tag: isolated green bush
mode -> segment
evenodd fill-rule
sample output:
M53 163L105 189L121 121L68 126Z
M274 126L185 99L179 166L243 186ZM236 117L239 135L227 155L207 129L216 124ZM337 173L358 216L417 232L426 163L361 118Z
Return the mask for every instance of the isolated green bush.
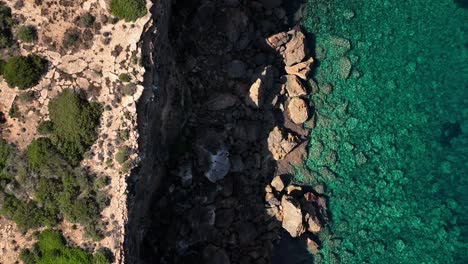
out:
M96 130L99 124L100 115L102 111L100 105L96 103L90 103L71 90L67 89L62 92L59 96L51 100L48 107L51 121L53 125L53 130L51 134L51 140L56 147L63 156L74 164L77 164L82 157L85 151L93 144L97 137Z
M45 72L47 68L47 61L35 55L30 55L26 56L15 56L10 58L7 62L4 67L3 75L7 83L11 87L17 87L20 89L26 89L35 86L39 81L41 77Z
M27 25L29 26L20 26L17 31L18 37L18 39L24 42L30 43L36 41L37 39L37 29L33 26Z
M111 0L110 6L110 10L113 15L117 17L121 18L128 22L131 21L135 21L139 18L145 16L147 12L146 8L146 4L145 0Z
M26 264L53 264L57 263L64 264L106 264L111 263L112 256L108 255L109 250L99 249L94 256L90 253L78 247L68 247L64 238L59 232L48 229L41 232L38 236L38 242L30 249L24 249L20 255L20 259Z
M0 48L6 48L10 47L13 43L12 38L11 27L13 23L11 9L8 7L2 2L0 2Z
M84 13L80 18L80 25L84 27L92 27L95 21L95 17L89 13Z

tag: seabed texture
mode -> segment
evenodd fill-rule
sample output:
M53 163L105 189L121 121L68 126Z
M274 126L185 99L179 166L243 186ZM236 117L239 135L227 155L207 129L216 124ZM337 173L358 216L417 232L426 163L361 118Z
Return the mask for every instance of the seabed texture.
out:
M467 263L468 209L468 9L464 9L452 0L308 0L307 18L301 23L315 41L309 44L317 61L313 78L318 85L318 90L311 98L315 105L317 116L317 127L311 131L310 153L306 163L312 174L297 173L296 180L308 184L324 183L330 199L329 207L332 218L329 230L321 235L323 250L314 258L316 263L388 263ZM311 80L311 90L317 90L314 86Z

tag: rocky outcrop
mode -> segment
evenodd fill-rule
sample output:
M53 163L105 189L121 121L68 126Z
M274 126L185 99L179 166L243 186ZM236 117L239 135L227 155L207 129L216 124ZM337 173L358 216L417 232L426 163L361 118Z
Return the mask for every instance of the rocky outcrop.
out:
M309 226L305 219L302 202L297 196L297 190L280 176L270 187L269 183L280 162L285 161L284 172L289 173L291 158L295 165L307 147L304 114L308 116L307 90L298 75L307 73L310 68L304 34L298 30L289 30L269 38L272 34L288 28L281 0L241 1L210 0L201 2L176 2L173 7L169 39L165 34L166 28L150 28L149 32L158 32L150 40L157 48L152 57L161 67L150 66L154 76L148 78L156 103L148 100L149 113L146 117L155 125L147 130L156 132L143 138L144 158L139 174L144 178L135 182L135 201L142 204L135 207L133 216L141 219L132 223L132 232L138 232L133 241L140 245L127 253L138 263L270 263L274 247L280 239L283 225L297 237L306 232ZM266 50L263 42L257 40L264 37L270 40L276 48ZM284 66L291 67L302 65L299 73L288 74ZM157 18L158 27L167 26L167 17ZM288 106L292 100L305 103L295 108Z

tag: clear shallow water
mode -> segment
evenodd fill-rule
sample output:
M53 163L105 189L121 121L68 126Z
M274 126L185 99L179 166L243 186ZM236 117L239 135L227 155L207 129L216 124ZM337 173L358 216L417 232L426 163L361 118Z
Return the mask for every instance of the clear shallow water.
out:
M468 10L459 8L452 0L348 0L308 0L308 16L302 24L315 40L311 45L318 63L313 78L319 84L319 92L311 96L318 116L317 127L311 131L310 153L306 162L312 174L297 175L297 180L312 184L324 183L329 196L332 219L329 232L323 232L320 238L324 241L322 254L314 257L317 263L443 263L467 263L468 207Z

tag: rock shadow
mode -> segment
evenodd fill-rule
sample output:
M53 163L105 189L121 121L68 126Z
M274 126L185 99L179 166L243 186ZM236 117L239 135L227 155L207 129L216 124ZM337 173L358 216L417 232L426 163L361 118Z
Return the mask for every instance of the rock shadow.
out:
M277 50L266 42L267 37L290 30L290 21L279 0L263 1L218 0L206 1L178 0L160 0L152 10L154 19L148 26L142 44L147 71L145 78L145 92L138 105L141 155L141 162L128 181L130 192L128 202L129 213L125 241L125 263L298 263L294 259L311 261L311 257L306 248L311 240L318 241L314 235L302 235L302 239L290 239L282 228L280 204L283 197L291 195L286 179L284 191L273 190L270 183L275 175L288 175L293 167L302 164L306 151L308 131L292 119L308 124L314 121L301 111L310 106L305 98L307 93L301 81L292 72L285 78L285 59L278 45ZM305 232L302 213L299 207L298 237ZM303 190L291 204L304 203ZM298 61L286 63L293 68L305 59L300 57ZM297 34L292 30L286 37L288 42ZM312 206L314 212L321 208ZM315 193L308 196L316 199Z

